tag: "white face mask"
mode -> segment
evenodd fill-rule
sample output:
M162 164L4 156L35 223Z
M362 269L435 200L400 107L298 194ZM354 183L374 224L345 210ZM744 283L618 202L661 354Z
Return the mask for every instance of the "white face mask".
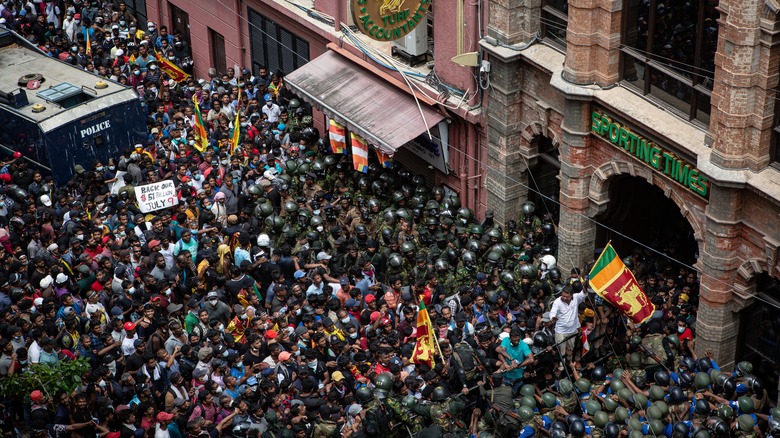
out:
M318 364L318 362L316 359L312 361L310 361L307 363L308 367L312 369L316 369Z
M170 296L172 293L172 292L171 288L167 288L169 289L166 289L164 293L166 296Z
M220 324L217 326L217 330L221 332L223 332L225 328L223 324Z
M685 330L685 327L678 327L677 329L678 333L682 334Z
M229 163L229 161L227 160L223 160L220 162L223 166L227 166Z
M247 315L246 314L242 314L240 317L241 320L245 320L247 319Z
M349 317L345 317L340 320L343 324L345 324L349 323L350 319Z
M98 384L99 387L101 388L105 388L107 385L105 381L104 380L100 380Z
M134 295L135 290L134 286L133 288L132 286L130 289L129 287L128 293L132 295L133 293Z
M356 339L358 337L358 333L350 333L349 336L352 339Z
M157 66L155 65L151 65L150 64L149 69L153 71L157 69Z
M212 306L216 306L218 302L218 300L216 299L210 299L209 302Z

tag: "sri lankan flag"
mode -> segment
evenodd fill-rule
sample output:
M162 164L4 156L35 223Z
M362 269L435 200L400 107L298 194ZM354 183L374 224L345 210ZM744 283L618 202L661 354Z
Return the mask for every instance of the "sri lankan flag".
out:
M421 298L417 317L416 340L416 345L411 360L414 363L421 364L425 363L433 369L434 363L435 343L433 330L428 313L423 300Z
M237 147L238 149L241 133L241 127L240 123L241 111L241 88L239 85L238 90L238 100L236 112L236 117L233 126L233 135L230 153L232 156L235 151Z
M86 55L88 56L92 56L91 40L90 35L90 29L85 29L86 39L86 43L85 41L86 46L85 51L86 49Z
M195 149L202 153L207 149L209 145L208 138L208 133L203 122L202 115L199 106L197 96L193 95L192 99L194 104L194 109L195 121L194 132L196 141L195 142Z
M368 173L368 145L362 137L351 132L350 131L350 136L352 147L352 153L354 169L363 173Z
M649 319L654 311L655 307L640 288L633 275L618 256L612 245L608 243L589 274L589 284L599 295L626 315L635 323L640 324Z
M329 136L331 148L332 153L337 154L346 154L346 131L345 127L334 120L330 118L329 127Z
M170 61L166 58L162 56L155 50L154 52L154 56L161 71L168 75L171 79L178 83L180 83L190 77L190 76L174 63Z

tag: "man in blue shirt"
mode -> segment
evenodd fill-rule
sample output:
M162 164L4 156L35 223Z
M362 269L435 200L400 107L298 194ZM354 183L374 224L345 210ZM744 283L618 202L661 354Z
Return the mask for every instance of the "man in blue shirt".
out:
M504 377L504 384L511 386L515 395L517 395L520 388L523 384L523 375L525 366L532 364L535 359L528 345L522 341L522 332L517 328L513 328L509 337L503 339L497 351L503 361Z

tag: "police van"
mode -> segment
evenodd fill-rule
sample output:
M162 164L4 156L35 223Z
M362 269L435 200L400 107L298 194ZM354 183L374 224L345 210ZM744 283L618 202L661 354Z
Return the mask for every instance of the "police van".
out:
M90 170L94 161L98 158L105 163L109 157L117 157L126 149L140 143L145 145L147 136L145 122L146 114L137 94L132 88L93 74L82 69L48 56L15 32L0 28L0 128L0 159L19 151L34 167L52 175L56 183L63 183L71 177L75 166L79 164Z

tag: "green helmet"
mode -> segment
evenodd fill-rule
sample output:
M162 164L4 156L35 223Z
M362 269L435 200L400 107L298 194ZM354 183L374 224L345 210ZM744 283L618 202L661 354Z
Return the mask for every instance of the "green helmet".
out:
M284 219L278 215L274 214L269 216L265 219L265 223L271 228L276 231L281 231L285 224Z
M741 431L745 432L749 432L754 428L755 424L754 420L749 414L743 414L738 417L738 426Z
M364 404L368 402L373 399L373 394L371 390L367 387L366 388L365 386L358 389L357 390L355 396L356 394L356 399L362 404Z
M620 406L616 408L615 413L615 420L620 423L624 423L629 417L629 413L627 409L622 406Z
M449 392L442 386L437 386L433 391L432 395L431 400L435 402L446 400L449 396Z
M449 264L447 260L445 259L440 259L442 258L438 259L434 262L434 268L437 272L440 271L445 271L449 269Z
M510 243L513 248L518 248L516 249L522 248L523 242L524 244L524 240L519 234L515 234L510 240Z
M738 398L738 407L740 411L747 414L751 414L754 412L755 408L753 400L748 396L743 396Z
M533 214L535 210L535 204L530 201L526 201L521 207L523 214L527 216Z
M520 395L521 393L524 397L525 396L533 397L535 393L535 388L533 385L529 384L524 384L520 389Z
M407 210L403 208L398 208L395 213L396 217L403 219L408 222L412 217L408 210Z
M580 378L575 381L575 386L580 393L584 394L590 392L591 388L591 382L588 380L584 378Z
M324 224L324 220L321 216L317 215L313 216L312 216L309 222L311 227L316 227Z
M632 346L636 346L642 343L642 337L638 335L632 335L630 339L630 343Z
M601 411L601 405L598 401L594 400L589 400L585 403L586 413L592 416Z
M654 400L660 400L664 399L665 395L665 391L661 387L657 385L652 385L649 391L650 395L650 397Z
M402 399L402 406L408 409L410 409L414 408L417 404L417 398L411 394L406 396Z
M668 414L669 413L669 409L667 403L663 400L659 400L653 403L653 404L659 408L664 416Z
M536 267L530 264L525 264L527 265L522 265L519 269L521 277L527 278L531 280L535 280L537 275L537 271Z
M376 198L372 198L368 200L367 205L369 209L373 209L375 207L379 207L381 206L381 202L377 199Z
M254 213L256 217L264 217L266 218L272 215L274 211L272 204L267 202L257 205L255 209Z
M439 204L437 201L433 200L428 200L425 204L425 209L428 210L438 210L439 208Z
M293 201L286 201L284 205L285 211L286 211L290 213L294 213L298 211L299 207L297 203Z
M645 438L645 435L639 430L631 430L628 438Z
M526 406L532 409L536 408L536 401L534 397L532 396L523 396L520 402L522 406Z
M653 406L648 407L646 411L649 418L654 419L660 419L663 417L663 413L661 411L657 406L653 405Z
M617 379L613 379L610 383L610 388L612 392L612 393L616 393L620 390L626 387L625 386L625 385L621 380Z
M606 397L603 399L604 403L605 409L610 412L614 412L618 407L619 406L618 402L613 399L610 397Z
M503 236L500 230L496 228L491 228L487 233L489 238L502 239Z
M633 417L628 420L628 425L630 430L635 431L640 431L640 433L643 429L643 424L639 421L638 416L637 417Z
M648 400L646 395L642 393L637 393L633 394L634 405L638 408L643 408L647 406L647 404Z
M503 271L500 276L502 283L507 284L514 284L516 281L515 275L513 271Z
M543 404L548 408L552 408L556 406L557 402L557 399L552 393L546 392L541 396Z
M735 414L733 409L730 405L726 404L719 404L717 408L717 416L723 420L728 422L733 418Z
M649 428L652 433L652 435L656 436L663 435L664 430L664 426L663 422L659 419L652 419L649 423Z
M710 385L711 381L710 377L707 373L701 372L697 372L694 378L694 383L697 389L701 390L706 388Z
M464 263L473 263L476 259L476 255L474 252L470 251L465 251L461 256L461 261Z
M530 407L523 405L517 410L518 414L518 415L523 422L527 422L532 420L534 416L534 412L533 411Z
M311 170L315 172L319 172L324 171L325 167L324 163L320 160L319 159L312 162L311 169Z
M737 364L736 369L739 373L740 375L745 376L751 374L753 370L753 364L747 361L742 361Z
M501 255L498 251L492 251L487 255L487 259L489 263L499 263L501 259Z
M251 195L255 196L259 196L262 194L262 190L256 185L250 185L247 189L248 193Z
M412 252L415 251L415 247L414 243L410 241L405 241L401 246L401 251L404 253Z
M640 354L636 352L634 352L630 354L629 359L629 366L636 368L642 366L642 360Z
M678 350L680 346L680 341L678 336L675 334L671 334L667 336L667 338Z
M700 427L694 433L692 437L693 438L711 438L711 433L710 435L709 430L704 427Z
M288 103L288 109L294 110L300 107L301 105L301 101L296 98L292 98Z
M481 225L477 224L473 224L470 228L470 234L475 234L481 236L484 234L484 229Z
M606 412L600 411L599 411L595 413L594 418L593 420L595 425L599 428L604 428L604 427L609 421L609 416Z
M402 266L403 262L401 255L397 253L393 253L388 256L388 264L393 268L399 268Z
M627 401L631 399L632 395L633 394L631 390L627 388L624 388L618 391L618 397L622 400Z
M285 162L286 171L291 174L295 174L297 172L298 168L298 163L294 160L289 160Z
M324 159L324 164L329 167L334 165L337 164L338 159L337 159L335 155L327 155Z
M570 395L574 388L572 382L567 378L560 380L559 385L559 389L561 394L565 396L566 396Z
M613 380L611 381L619 380L621 377L624 370L621 368L617 368L612 372L613 378Z
M300 175L306 175L309 171L311 166L310 163L303 163L298 166L296 174Z
M376 388L388 391L392 389L392 375L386 372L378 375L375 379L374 384Z

